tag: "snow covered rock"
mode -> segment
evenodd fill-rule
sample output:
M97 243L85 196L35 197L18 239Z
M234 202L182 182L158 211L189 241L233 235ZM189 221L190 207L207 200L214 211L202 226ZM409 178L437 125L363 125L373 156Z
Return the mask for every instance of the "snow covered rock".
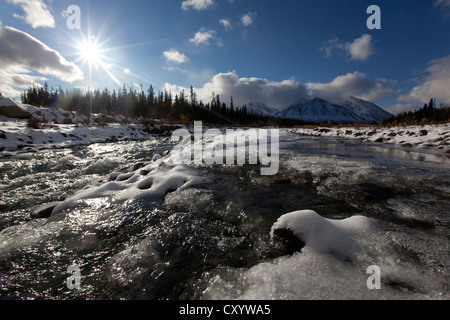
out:
M356 216L343 220L330 220L322 217L314 211L308 210L294 212L281 216L273 226L271 232L271 237L282 236L291 233L297 237L308 249L320 254L329 254L346 261L352 261L359 252L358 242L354 240L354 234L370 232L373 225L371 220L362 216Z
M15 102L8 98L0 98L0 115L10 118L24 119L28 119L31 118L31 114L26 109Z

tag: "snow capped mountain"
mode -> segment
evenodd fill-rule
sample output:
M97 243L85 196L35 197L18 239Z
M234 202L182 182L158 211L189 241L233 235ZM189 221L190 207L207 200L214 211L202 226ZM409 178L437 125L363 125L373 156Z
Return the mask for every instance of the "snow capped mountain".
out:
M363 100L353 97L349 97L333 103L343 107L348 110L353 112L357 115L364 119L366 123L377 123L381 121L386 120L394 116L393 115L371 102Z
M253 101L246 105L247 107L247 113L251 114L267 116L275 116L279 111L262 103L258 103L258 102Z
M325 100L318 98L310 100L303 99L291 105L291 106L277 114L277 117L295 119L301 120L306 122L319 123L324 123L328 122L337 123L363 123L367 121L353 112L343 107L331 103Z

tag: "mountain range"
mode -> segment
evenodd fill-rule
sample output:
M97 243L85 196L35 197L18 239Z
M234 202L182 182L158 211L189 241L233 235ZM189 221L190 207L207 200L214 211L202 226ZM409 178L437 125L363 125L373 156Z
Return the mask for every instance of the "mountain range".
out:
M251 114L269 116L275 117L279 112L280 111L276 109L268 106L262 103L257 103L259 102L252 101L246 105L247 109L247 113Z
M247 106L247 112L260 115L264 115L287 119L294 119L314 123L324 123L329 122L336 123L378 123L394 116L374 103L353 97L347 97L347 98L332 102L317 97L312 99L303 99L296 102L281 111L258 102L250 102Z

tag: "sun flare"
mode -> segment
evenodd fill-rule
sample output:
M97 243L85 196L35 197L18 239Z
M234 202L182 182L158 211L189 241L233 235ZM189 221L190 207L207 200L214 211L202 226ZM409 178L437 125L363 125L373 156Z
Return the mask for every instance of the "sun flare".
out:
M98 64L101 60L101 51L99 46L96 42L91 40L87 40L80 45L79 49L80 57L85 61L91 64Z

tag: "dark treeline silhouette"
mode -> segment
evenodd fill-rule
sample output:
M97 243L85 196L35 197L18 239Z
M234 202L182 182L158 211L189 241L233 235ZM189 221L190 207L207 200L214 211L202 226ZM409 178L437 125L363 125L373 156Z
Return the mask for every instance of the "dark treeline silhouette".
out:
M28 90L23 93L21 97L23 103L30 104L36 106L49 106L55 103L58 97L58 91L53 90L49 91L48 88L48 83L46 82L44 86L39 88L35 86L30 87Z
M424 107L416 111L411 111L402 113L392 118L381 123L383 125L403 125L426 124L433 124L442 123L450 121L450 106L446 106L442 105L440 107L436 107L435 99L431 99L429 103L424 105Z
M237 109L231 96L228 104L222 101L222 97L213 93L209 102L198 101L197 95L192 86L187 94L184 90L174 96L166 89L156 92L151 85L145 93L142 86L137 90L132 86L123 85L119 91L106 89L84 92L79 89L62 90L61 86L58 90L50 89L46 83L43 87L32 86L22 94L22 103L43 107L59 107L67 111L74 111L81 115L91 116L89 114L122 115L130 119L162 119L168 121L188 124L194 121L202 121L207 124L222 125L271 126L289 126L305 124L298 120L280 119L267 116L248 113L246 105Z

